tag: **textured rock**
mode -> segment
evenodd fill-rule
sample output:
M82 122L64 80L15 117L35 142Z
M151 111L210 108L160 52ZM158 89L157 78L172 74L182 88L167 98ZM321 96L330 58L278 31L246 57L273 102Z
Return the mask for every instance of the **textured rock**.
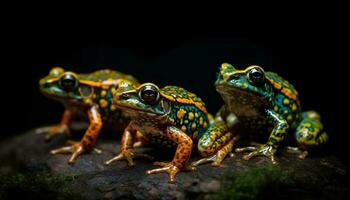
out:
M36 135L30 131L2 142L0 148L0 156L1 160L0 169L1 179L0 184L1 188L0 197L5 198L10 198L18 196L20 192L27 197L31 195L33 199L56 198L111 199L123 198L128 199L203 199L224 198L249 199L275 197L306 199L343 199L348 193L349 176L346 167L339 162L335 156L327 155L310 157L303 161L297 159L295 155L286 153L282 150L278 156L279 166L272 166L266 158L259 157L248 161L241 161L241 154L233 158L227 158L221 167L215 169L209 165L202 165L194 172L184 172L177 175L175 184L168 183L166 174L145 175L145 171L154 168L151 161L144 159L135 159L136 166L128 167L125 162L116 162L109 166L102 164L118 152L117 137L101 138L96 146L104 152L100 155L93 152L80 156L74 165L67 165L68 155L51 155L47 153L52 149L60 147L65 144L67 137L59 135L49 142L45 142L42 135ZM162 155L163 151L151 151L147 149L139 149L154 154L156 158L170 160L173 154Z

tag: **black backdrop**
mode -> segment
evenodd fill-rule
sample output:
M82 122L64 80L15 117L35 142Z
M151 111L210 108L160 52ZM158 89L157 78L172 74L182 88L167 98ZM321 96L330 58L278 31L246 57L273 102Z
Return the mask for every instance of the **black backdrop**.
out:
M222 104L220 97L215 91L213 84L221 62L229 62L238 67L245 67L252 64L257 64L268 70L277 72L295 85L300 94L302 104L304 109L315 109L321 113L326 129L329 133L331 140L331 149L346 161L348 132L345 128L347 109L348 76L346 71L347 65L339 61L345 54L338 47L343 46L342 32L330 23L324 21L303 20L287 24L283 23L269 26L265 23L237 28L232 24L228 26L215 25L210 27L206 24L196 29L192 25L186 26L160 25L155 26L130 24L130 27L120 27L115 24L111 25L94 27L89 24L83 28L71 23L69 27L56 22L39 24L21 23L4 29L2 48L4 50L1 69L2 130L0 138L5 138L35 127L58 122L62 111L61 105L42 96L38 89L38 80L47 74L50 68L57 65L76 72L90 72L97 69L110 68L132 74L142 82L153 82L161 86L169 84L181 86L199 95L206 102L210 112L215 113Z

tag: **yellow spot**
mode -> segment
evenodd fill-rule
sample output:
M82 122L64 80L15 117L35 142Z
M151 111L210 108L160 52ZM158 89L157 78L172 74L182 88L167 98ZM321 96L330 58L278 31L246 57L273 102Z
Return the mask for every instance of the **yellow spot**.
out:
M288 105L290 103L289 99L285 98L283 101L284 106L285 105Z
M203 127L206 128L207 126L207 122L204 122Z
M203 117L200 117L199 122L200 125L203 125Z
M293 104L292 107L292 111L296 111L297 109L297 108L296 104Z
M277 83L274 83L274 87L279 90L280 89L282 88L281 84Z
M196 123L192 123L191 127L193 131L194 130L196 129Z
M92 97L94 99L96 99L96 94L93 94Z
M274 111L278 112L276 111L278 111L278 106L276 104L274 107Z
M195 116L197 119L199 116L199 115L196 111Z
M287 117L287 121L291 121L293 119L292 115L288 115Z
M187 130L185 125L184 124L181 128L182 131L185 132L187 131L185 130Z
M106 91L102 90L104 91L101 91L101 94L100 94L103 99L106 95Z
M112 94L115 94L116 90L114 86L111 90Z
M92 104L92 100L89 98L88 98L84 100L85 104L91 105Z
M106 108L108 106L108 102L104 99L100 99L99 103L101 107L102 108Z
M112 104L110 107L111 112L112 111L114 111L118 108L116 106Z
M188 115L188 119L192 121L194 119L194 115L193 112L189 112Z
M182 109L179 109L177 113L177 117L181 122L182 123L183 118L186 113L186 111L185 110L181 108Z

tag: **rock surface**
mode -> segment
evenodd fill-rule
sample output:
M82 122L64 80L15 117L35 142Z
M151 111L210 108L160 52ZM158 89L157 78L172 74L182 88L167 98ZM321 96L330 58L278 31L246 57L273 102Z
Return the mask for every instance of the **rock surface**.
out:
M96 146L104 152L100 155L93 152L80 156L74 165L67 165L68 155L51 155L47 153L52 149L66 145L67 136L58 136L49 142L45 142L44 137L31 131L1 142L0 149L0 172L1 176L0 185L0 198L13 198L23 194L27 199L44 199L48 197L52 199L187 199L246 199L267 198L271 197L293 199L344 199L349 193L348 186L350 182L347 168L332 155L326 155L310 157L303 161L297 159L295 155L289 154L282 150L278 156L279 166L272 166L266 158L259 157L248 161L241 160L241 153L232 158L226 158L221 167L215 169L209 165L203 165L193 172L184 172L177 175L175 184L168 183L166 174L145 175L145 171L154 168L151 161L144 159L135 159L135 167L128 167L125 162L116 162L107 167L103 163L118 153L117 138L100 138ZM163 151L153 151L157 158L170 160L172 155L162 156Z

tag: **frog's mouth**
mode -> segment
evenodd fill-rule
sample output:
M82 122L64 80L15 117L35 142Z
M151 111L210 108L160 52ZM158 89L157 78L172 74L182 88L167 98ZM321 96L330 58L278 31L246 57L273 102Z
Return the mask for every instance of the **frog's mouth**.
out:
M141 114L142 115L146 115L154 117L157 116L161 116L165 114L166 113L165 111L157 113L152 109L148 108L146 109L142 109L138 107L129 105L125 105L121 103L115 102L114 103L118 109L122 110L135 115Z

